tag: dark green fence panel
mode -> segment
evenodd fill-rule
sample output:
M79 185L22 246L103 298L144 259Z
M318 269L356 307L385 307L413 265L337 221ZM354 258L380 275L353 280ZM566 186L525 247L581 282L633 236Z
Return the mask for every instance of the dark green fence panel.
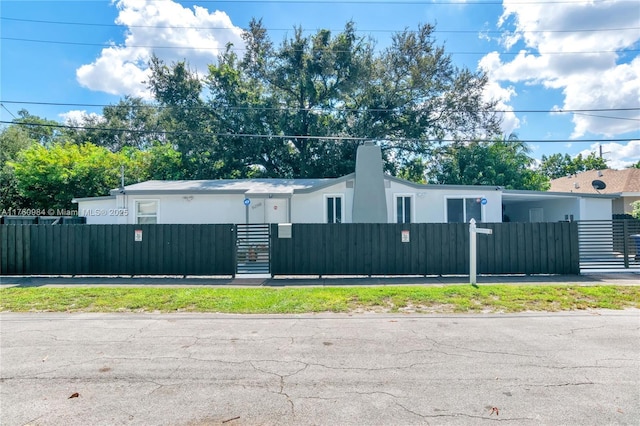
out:
M15 275L28 274L30 267L30 226L14 225L2 225L0 228L0 275Z
M0 225L0 273L7 275L204 275L233 275L235 270L235 225L217 225ZM141 231L142 239L136 242L136 231Z
M277 275L447 275L469 274L469 224L292 224L292 238L278 238L277 225L272 225L272 274ZM477 234L478 274L579 274L578 232L576 223L563 222L559 223L499 223L478 225L494 230L492 235ZM408 231L408 241L403 242L403 231Z
M233 275L235 271L235 225L0 225L0 274L19 275ZM468 274L469 254L469 239L468 224L293 224L291 238L278 238L277 225L272 225L271 270L274 275L440 275ZM493 230L493 235L478 234L478 274L578 274L580 258L577 223L561 223L516 223L478 224ZM142 231L142 241L136 241L136 231ZM408 233L408 241L403 242L403 231Z
M478 272L490 274L579 274L579 260L578 229L576 223L560 222L556 223L511 223L479 224L479 226L493 229L493 235L478 235Z

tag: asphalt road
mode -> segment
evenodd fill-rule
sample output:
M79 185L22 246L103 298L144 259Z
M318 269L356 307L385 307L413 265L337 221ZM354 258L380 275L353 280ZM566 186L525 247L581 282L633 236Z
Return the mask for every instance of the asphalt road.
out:
M463 424L566 425L640 424L640 310L509 315L391 315L369 314L348 315L250 316L187 314L0 314L0 423L4 425L355 425Z

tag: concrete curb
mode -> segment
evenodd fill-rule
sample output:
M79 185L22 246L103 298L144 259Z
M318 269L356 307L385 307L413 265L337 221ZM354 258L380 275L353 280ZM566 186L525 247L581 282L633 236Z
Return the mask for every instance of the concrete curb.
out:
M343 276L317 277L236 278L232 277L152 276L1 276L0 281L0 288L19 287L75 287L79 286L156 287L258 287L345 286L447 285L469 285L468 276L399 276L347 277ZM640 273L634 272L608 273L577 275L534 275L478 276L478 284L537 285L640 285Z

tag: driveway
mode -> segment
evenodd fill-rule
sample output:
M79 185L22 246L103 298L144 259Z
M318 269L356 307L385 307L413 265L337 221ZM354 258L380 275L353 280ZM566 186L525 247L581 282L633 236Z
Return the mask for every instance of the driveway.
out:
M190 314L0 314L0 424L5 425L273 425L373 425L450 424L577 425L636 424L640 418L640 310L505 315L387 315L375 314L341 315L251 316Z

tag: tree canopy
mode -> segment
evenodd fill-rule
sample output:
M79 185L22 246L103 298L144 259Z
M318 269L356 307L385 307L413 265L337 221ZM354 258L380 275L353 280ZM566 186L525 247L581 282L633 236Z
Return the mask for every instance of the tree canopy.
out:
M151 179L179 179L182 175L180 154L167 145L156 145L145 151L129 148L116 153L90 143L77 144L58 142L46 147L36 143L21 151L17 159L9 164L15 171L16 189L19 196L28 201L31 208L40 208L69 209L73 208L71 201L74 197L87 197L108 194L111 189L118 187L121 182L121 168L124 167L125 185Z
M541 159L541 164L539 168L540 172L550 179L555 179L566 176L589 170L602 170L607 168L606 160L592 152L587 157L583 157L582 154L572 157L567 154L553 154L549 156L543 155Z
M246 46L245 54L240 58L230 44L216 63L209 66L209 74L204 78L207 96L203 97L199 79L184 62L167 65L157 58L152 58L149 84L172 130L183 132L170 140L185 157L190 175L198 178L243 177L259 174L269 177L335 177L353 171L357 145L365 140L379 141L385 153L387 170L395 174L417 155L428 155L436 144L445 139L464 139L498 135L499 121L493 111L494 103L484 101L482 94L488 78L482 73L455 67L443 47L437 45L433 36L434 26L422 24L416 32L407 30L394 35L390 46L378 53L374 48L374 41L357 35L354 23L348 22L338 35L324 29L307 36L300 27L278 46L274 45L261 21L253 20L243 35Z
M526 144L513 135L506 139L498 138L491 141L475 141L467 143L458 142L446 145L436 151L427 173L428 181L435 184L479 185L492 185L501 186L507 189L536 190L546 190L549 186L549 180L535 171L533 167L535 161L530 155L530 149Z

